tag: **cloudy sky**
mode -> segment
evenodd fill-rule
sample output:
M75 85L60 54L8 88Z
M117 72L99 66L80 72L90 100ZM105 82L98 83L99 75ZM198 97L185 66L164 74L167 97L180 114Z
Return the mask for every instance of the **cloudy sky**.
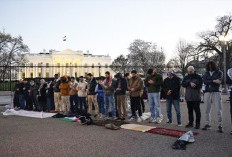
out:
M136 39L141 39L153 42L164 49L168 59L172 58L177 43L180 38L190 41L198 41L197 33L207 30L213 29L216 22L216 17L232 12L232 0L0 0L0 29L13 35L22 35L24 42L29 46L31 53L35 53L45 50L53 49L60 50L68 48L75 50L81 50L85 51L89 50L93 54L108 54L115 58L120 54L128 55L128 48L131 42ZM62 37L67 35L67 41L63 43Z

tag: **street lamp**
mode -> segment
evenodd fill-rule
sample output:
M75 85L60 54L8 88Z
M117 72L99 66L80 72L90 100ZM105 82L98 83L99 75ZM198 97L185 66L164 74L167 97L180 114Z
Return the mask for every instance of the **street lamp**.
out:
M223 94L227 94L228 92L226 82L226 76L227 72L226 65L226 51L228 40L228 38L224 35L223 35L219 37L219 39L223 55L223 59L224 67L223 66L224 70L223 68L224 73L223 71L224 77L224 88L222 92Z

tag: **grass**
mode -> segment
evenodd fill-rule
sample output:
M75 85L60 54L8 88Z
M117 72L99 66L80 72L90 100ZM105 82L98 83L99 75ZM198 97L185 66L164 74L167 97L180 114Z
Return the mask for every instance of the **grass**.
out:
M16 82L0 82L0 91L7 91L14 90ZM10 86L11 84L11 88L10 90Z

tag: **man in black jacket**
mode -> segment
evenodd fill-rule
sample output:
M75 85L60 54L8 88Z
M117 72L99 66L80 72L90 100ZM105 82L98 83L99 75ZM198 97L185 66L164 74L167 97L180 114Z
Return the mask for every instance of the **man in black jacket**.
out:
M189 122L186 126L186 128L188 128L193 127L193 123L194 119L193 114L193 110L195 111L196 115L196 123L195 128L198 129L200 128L201 113L200 109L201 93L202 83L202 79L200 75L196 74L195 70L193 66L189 66L187 69L188 73L188 75L184 77L182 84L183 87L186 88L185 97L187 104L188 110Z
M52 84L53 86L54 98L55 110L56 112L60 112L62 110L61 107L61 96L59 86L61 83L59 76L59 74L56 74L54 75L55 79Z
M94 76L90 73L87 74L87 79L89 80L88 85L87 94L88 92L87 100L88 98L88 113L91 114L92 114L92 106L94 103L95 111L95 118L98 115L99 111L97 101L95 96L96 94L95 90L97 83L95 77L92 77Z
M127 118L126 103L126 94L127 86L127 82L125 78L123 78L121 73L117 73L115 76L117 79L115 87L116 93L115 91L117 102L118 111L119 117L120 119L125 120L126 116ZM123 108L123 113L122 111Z
M206 66L206 71L204 75L203 76L203 81L206 86L205 89L204 100L206 108L205 115L206 113L206 124L202 130L207 130L211 128L210 123L210 118L211 104L217 108L218 122L219 123L218 128L220 130L217 130L221 133L223 132L222 127L222 112L221 95L219 89L221 83L222 77L222 72L217 69L217 66L215 62L211 61L209 61Z
M180 104L180 89L181 85L180 82L180 78L179 78L171 71L170 70L167 74L167 78L165 80L164 78L163 89L164 90L166 97L166 107L168 120L167 123L171 124L172 122L172 105L173 103L176 113L178 126L182 126L181 121Z

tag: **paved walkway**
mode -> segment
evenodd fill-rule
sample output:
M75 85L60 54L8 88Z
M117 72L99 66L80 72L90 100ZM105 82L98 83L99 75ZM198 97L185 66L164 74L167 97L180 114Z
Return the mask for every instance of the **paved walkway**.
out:
M229 133L232 129L229 110L229 103L224 102L228 97L223 96L223 107L224 133L217 133L217 115L215 109L212 110L212 123L213 129L209 131L195 130L194 128L193 131L198 131L199 135L195 138L197 142L187 145L187 150L174 150L170 147L177 139L172 137L125 130L121 129L116 131L108 130L103 127L95 126L81 126L73 122L66 122L51 118L45 119L41 119L12 116L4 116L0 114L0 156L3 157L45 157L53 156L58 157L122 157L150 157L154 156L159 157L197 157L232 157L232 137ZM186 103L181 104L182 121L184 125L188 122L187 110ZM174 129L187 130L183 127L177 127L175 123L171 125L164 123L168 119L165 118L161 125L155 125ZM202 118L202 124L204 124L205 117L204 114L204 104L201 104ZM165 107L165 104L162 104L162 111L166 118ZM5 108L0 106L0 112L2 112ZM145 125L154 125L146 122L144 122ZM174 111L173 113L174 119L176 119Z

